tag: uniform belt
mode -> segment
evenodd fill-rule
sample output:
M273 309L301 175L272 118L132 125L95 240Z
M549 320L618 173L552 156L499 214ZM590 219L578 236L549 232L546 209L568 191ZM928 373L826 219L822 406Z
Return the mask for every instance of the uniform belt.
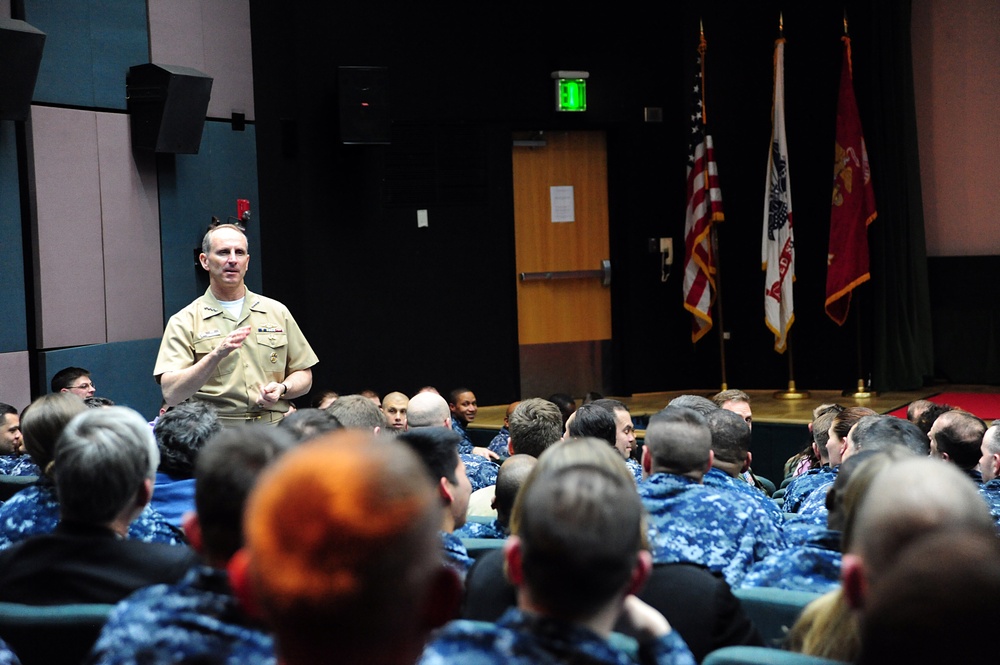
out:
M219 420L246 422L254 422L275 423L281 421L286 414L278 411L261 411L259 412L253 412L230 414L218 414Z

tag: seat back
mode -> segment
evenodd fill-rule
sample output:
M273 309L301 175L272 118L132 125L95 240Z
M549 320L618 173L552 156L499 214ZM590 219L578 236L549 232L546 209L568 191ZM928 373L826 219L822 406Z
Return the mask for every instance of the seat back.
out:
M33 606L14 603L0 602L0 635L17 655L23 665L79 665L89 652L114 606L109 604L80 604L45 606Z
M838 661L765 647L741 646L732 646L718 649L708 654L701 665L836 665L841 662Z
M8 500L15 494L26 487L33 484L38 481L38 476L18 476L0 475L0 502L4 502Z
M779 647L784 641L788 631L802 612L806 605L821 596L821 594L764 587L733 589L734 595L739 598L744 609L758 629L768 647Z

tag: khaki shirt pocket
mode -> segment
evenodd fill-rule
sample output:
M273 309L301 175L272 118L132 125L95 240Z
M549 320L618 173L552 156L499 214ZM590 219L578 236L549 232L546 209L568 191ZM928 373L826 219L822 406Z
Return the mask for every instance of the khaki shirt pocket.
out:
M255 333L259 352L259 361L263 372L273 375L274 380L280 380L284 378L287 361L288 343L287 335L283 333Z
M197 362L217 347L226 336L220 336L197 340L194 343L195 362ZM238 362L238 352L234 351L224 358L217 366L213 374L218 377L230 374L235 370Z

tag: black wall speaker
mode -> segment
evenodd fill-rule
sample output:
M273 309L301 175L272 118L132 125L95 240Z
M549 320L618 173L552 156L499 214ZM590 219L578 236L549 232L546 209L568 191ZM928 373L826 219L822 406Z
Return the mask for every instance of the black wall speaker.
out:
M341 141L346 144L390 144L390 123L387 94L387 81L388 75L386 67L344 67L338 67L338 79Z
M0 17L0 120L23 120L27 118L39 69L46 34L23 21Z
M127 106L130 116L132 146L136 148L161 153L194 154L198 153L210 98L213 79L194 69L173 65L145 64L130 67L126 81Z

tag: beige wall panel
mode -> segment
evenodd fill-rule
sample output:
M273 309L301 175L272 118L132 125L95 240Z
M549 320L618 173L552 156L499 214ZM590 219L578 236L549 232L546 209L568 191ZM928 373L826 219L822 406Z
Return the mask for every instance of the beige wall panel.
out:
M107 341L112 342L153 338L161 335L163 328L161 262L155 159L145 152L134 156L130 146L129 118L125 115L98 113L97 118L104 253Z
M0 401L12 405L20 411L30 403L30 380L29 357L27 351L0 354L0 376L4 377L0 384Z
M103 250L102 246L100 181L99 177L96 114L92 112L32 106L33 162L36 186L37 221L33 229L35 245L35 290L38 344L42 349L106 342Z
M147 3L150 29L151 59L154 63L180 65L194 68L212 77L214 83L207 116L215 118L229 118L234 111L246 113L246 120L254 120L252 63L249 0L155 0Z
M1000 255L1000 234L996 233L996 212L1000 205L1000 171L994 165L1000 145L1000 123L995 122L1000 103L1000 3L995 0L914 0L912 7L912 46L918 139L927 249L930 256Z

